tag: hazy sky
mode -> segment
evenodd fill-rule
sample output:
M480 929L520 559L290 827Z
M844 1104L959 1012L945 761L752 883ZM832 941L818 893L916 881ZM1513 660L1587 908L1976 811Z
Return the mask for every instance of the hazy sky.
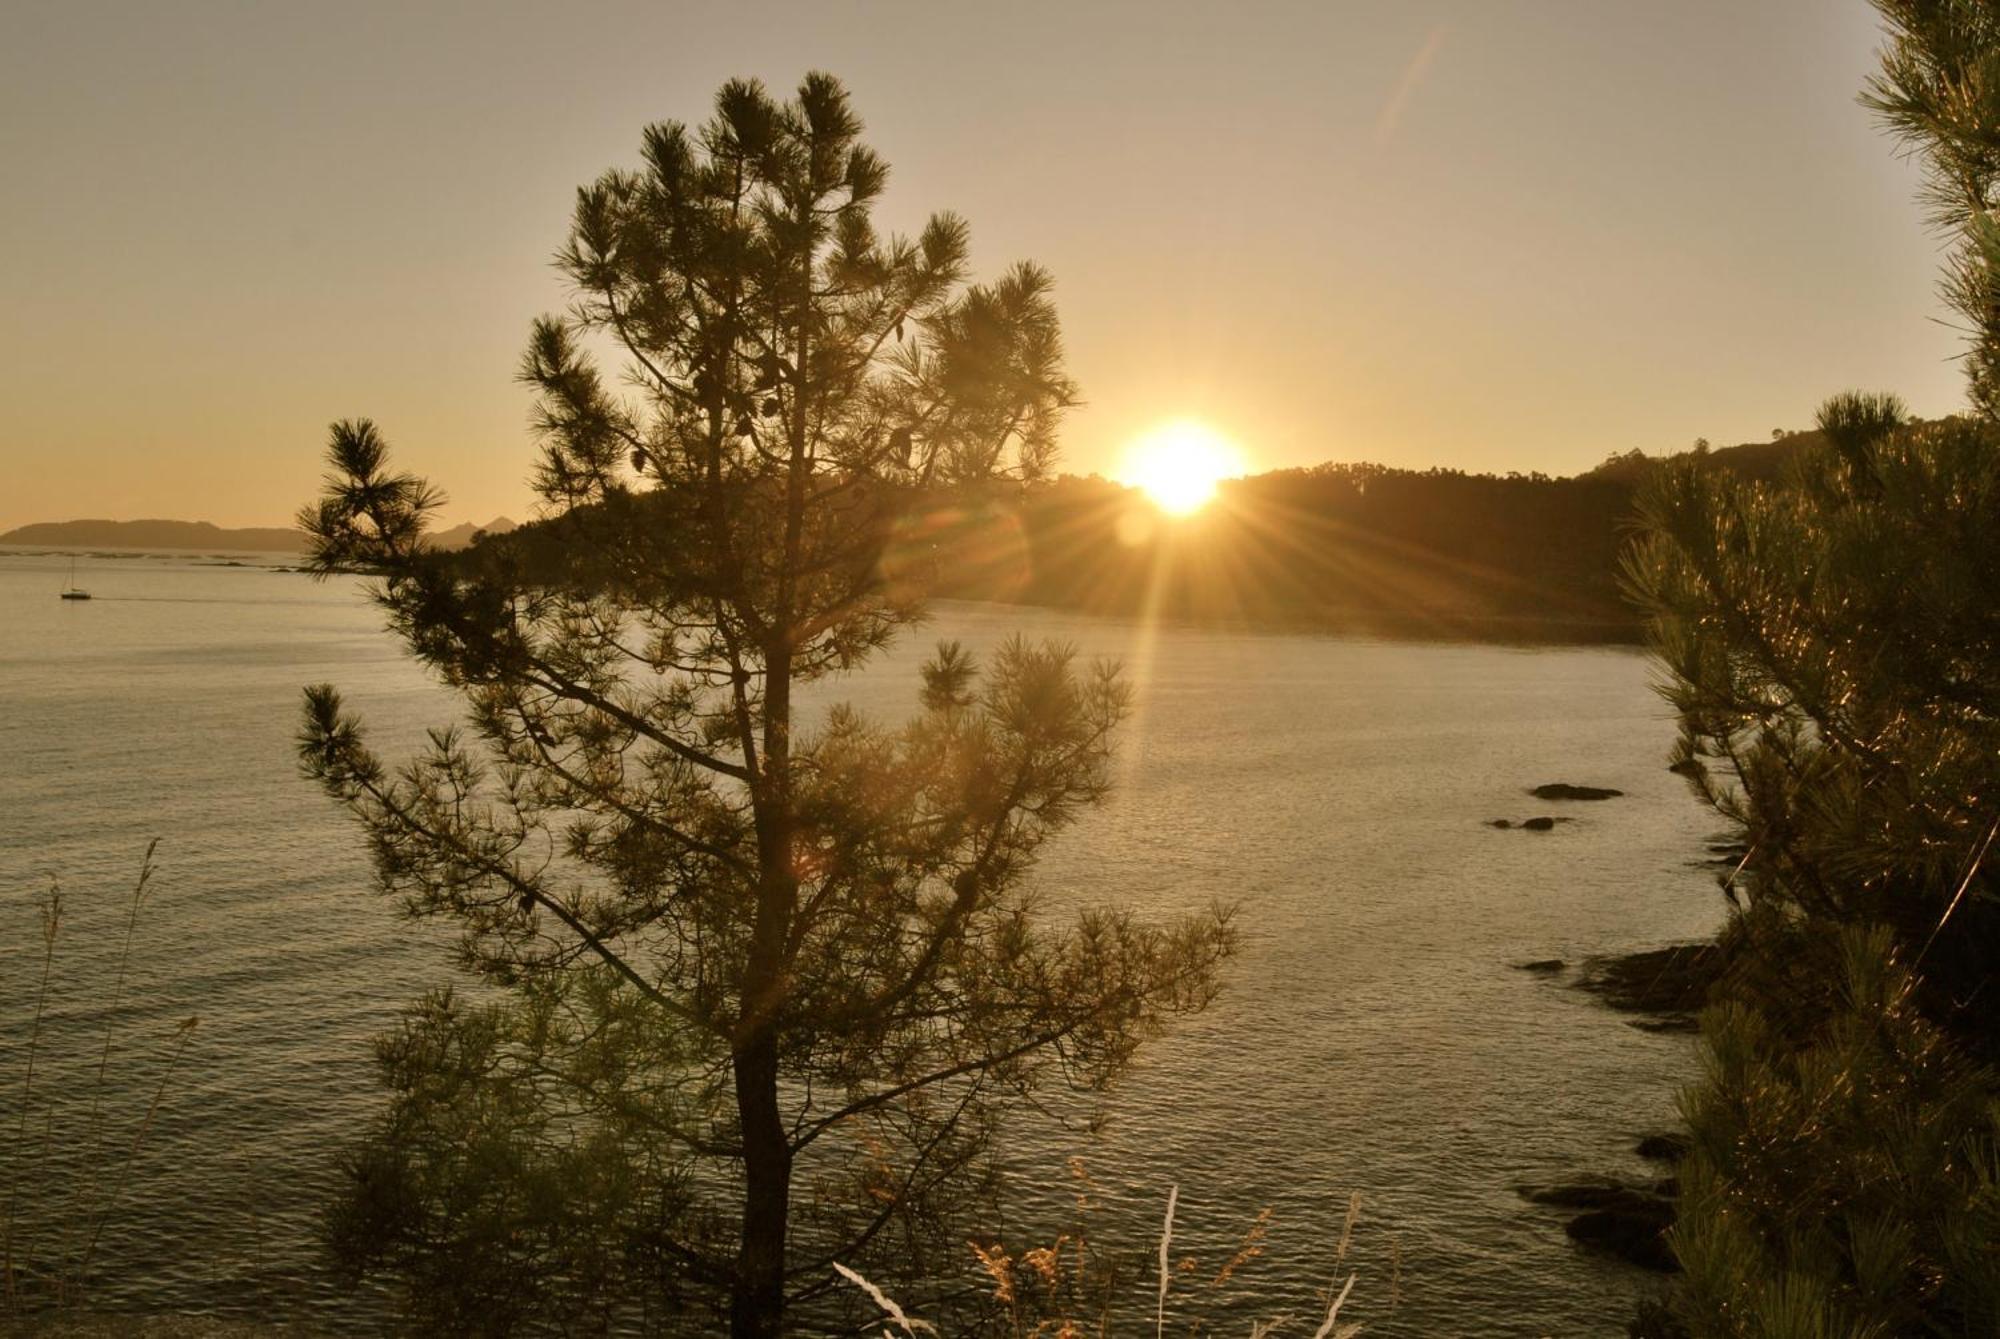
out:
M1936 247L1911 199L1914 176L1854 101L1879 34L1863 0L1371 0L1252 4L678 4L48 3L8 0L0 83L0 525L97 515L279 524L314 493L325 426L335 416L374 416L403 459L448 489L447 522L527 514L527 395L511 381L531 317L564 301L547 259L563 239L574 188L608 167L634 164L643 123L704 118L720 81L749 74L787 93L809 67L844 78L892 175L882 219L904 229L941 207L969 217L980 273L1031 257L1055 272L1073 371L1088 402L1066 431L1065 468L1114 473L1126 442L1160 419L1197 416L1236 439L1258 467L1337 459L1571 473L1633 446L1653 453L1806 425L1824 395L1853 386L1897 391L1927 415L1961 403L1956 343L1935 296Z

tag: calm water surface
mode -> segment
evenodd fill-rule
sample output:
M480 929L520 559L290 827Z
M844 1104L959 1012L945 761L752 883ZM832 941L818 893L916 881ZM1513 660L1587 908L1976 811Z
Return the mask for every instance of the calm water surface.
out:
M1054 1193L1065 1155L1081 1155L1105 1189L1104 1227L1144 1245L1174 1184L1186 1249L1218 1261L1262 1207L1274 1211L1268 1251L1243 1280L1263 1310L1304 1314L1328 1279L1349 1195L1362 1193L1349 1315L1380 1335L1617 1335L1646 1276L1575 1252L1554 1216L1524 1206L1512 1188L1577 1172L1647 1173L1628 1151L1633 1135L1662 1125L1692 1061L1686 1040L1638 1032L1566 988L1510 964L1647 948L1712 931L1720 908L1695 859L1710 824L1663 765L1672 730L1641 657L1622 651L1424 645L1165 628L982 605L948 605L898 653L838 689L871 715L891 719L913 709L921 651L940 635L988 648L1015 629L1123 659L1141 690L1112 801L1052 846L1039 875L1054 897L1174 911L1220 896L1241 901L1247 940L1220 1005L1153 1047L1113 1100L1101 1133L1023 1124L1014 1142L1029 1201ZM122 1309L220 1312L361 1333L381 1328L385 1303L337 1284L313 1246L318 1214L335 1181L334 1159L380 1105L367 1044L414 994L448 978L443 927L406 924L373 896L358 834L296 770L290 750L301 684L336 681L391 758L454 708L379 629L357 586L191 556L85 557L77 578L97 599L62 603L67 557L0 551L0 1138L29 1169L60 1167L87 1143L86 1107L22 1104L26 1043L41 962L33 899L54 875L67 898L38 1089L88 1094L98 1060L131 878L148 838L162 836L154 898L143 911L108 1069L105 1144L129 1141L163 1076L166 1037L177 1020L201 1016L98 1250L97 1302ZM1557 779L1625 789L1547 835L1493 831L1484 820L1549 811L1522 790Z

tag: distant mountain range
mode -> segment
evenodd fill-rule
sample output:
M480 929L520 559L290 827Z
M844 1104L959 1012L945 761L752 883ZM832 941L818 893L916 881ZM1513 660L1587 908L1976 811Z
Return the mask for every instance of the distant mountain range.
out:
M0 534L0 545L247 551L301 553L306 548L306 536L296 529L263 527L225 528L206 522L153 519L126 521L88 519L30 524ZM476 532L505 533L514 529L516 524L503 516L480 527L466 523L434 534L430 542L442 549L466 548Z

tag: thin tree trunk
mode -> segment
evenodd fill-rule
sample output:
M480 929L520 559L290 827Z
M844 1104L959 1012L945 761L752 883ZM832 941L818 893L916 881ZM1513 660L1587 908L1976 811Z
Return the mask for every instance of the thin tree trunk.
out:
M792 1151L779 1103L776 1017L786 985L783 955L798 892L793 850L795 835L790 765L792 664L798 616L796 597L810 464L807 438L812 392L809 370L810 330L803 317L811 305L814 253L809 246L800 264L801 319L795 335L795 396L790 420L785 535L771 639L764 648L765 678L763 773L755 796L762 874L743 990L744 1016L733 1057L745 1171L745 1200L736 1276L731 1299L731 1339L775 1339L784 1329L783 1285Z
M742 1129L746 1186L736 1274L731 1295L730 1333L733 1339L770 1339L783 1333L783 1278L792 1155L778 1105L776 1037L766 1024L734 1056L736 1094Z
M792 860L794 833L789 765L791 664L789 619L779 631L785 642L765 649L764 769L755 786L761 871L742 993L742 1011L732 1055L745 1173L744 1202L736 1274L731 1296L732 1339L773 1339L784 1331L783 1287L792 1151L778 1096L779 1061L777 1023L785 985L784 945L798 891Z

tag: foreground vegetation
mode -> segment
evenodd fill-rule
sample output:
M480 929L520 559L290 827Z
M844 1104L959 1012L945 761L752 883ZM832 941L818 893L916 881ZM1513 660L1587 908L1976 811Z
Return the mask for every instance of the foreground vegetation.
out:
M1727 969L1704 1021L1705 1075L1684 1104L1692 1138L1673 1243L1687 1274L1680 1317L1694 1335L1991 1333L2000 1313L2000 1153L1992 1077L1992 990L1999 923L1986 861L1995 830L1996 693L1991 551L1972 537L2000 519L2000 434L1974 422L1901 432L1891 403L1843 399L1828 407L1833 444L1803 460L1790 486L1757 490L1695 469L1670 473L1650 491L1636 576L1653 607L1698 791L1741 830L1749 855L1729 888L1737 908L1721 941Z
M471 731L437 730L426 753L398 771L374 756L331 685L307 691L301 763L366 829L382 888L414 915L454 919L479 996L430 995L380 1048L391 1108L356 1160L334 1235L350 1265L398 1273L434 1326L497 1332L531 1317L581 1316L767 1336L835 1286L834 1261L924 1289L958 1251L990 1180L986 1146L1000 1112L1048 1084L1103 1086L1170 1017L1205 1007L1236 941L1227 907L1153 924L1119 907L1052 915L1026 883L1040 848L1107 791L1111 741L1130 699L1113 666L1081 666L1067 647L1010 642L979 661L955 644L937 648L910 721L892 729L839 709L818 723L797 706L802 689L859 667L919 616L927 585L887 560L899 497L929 489L1002 489L1047 474L1060 415L1073 402L1048 275L1022 264L991 285L969 285L966 225L940 214L915 239L876 234L870 216L887 178L836 80L813 74L782 104L752 82L725 85L707 125L649 127L639 170L610 172L581 191L559 266L574 290L569 314L537 322L523 364L542 444L532 481L551 516L533 567L506 543L455 561L424 543L436 491L390 469L382 436L365 420L334 425L326 493L302 514L318 572L365 567L390 627L465 700ZM609 349L631 395L608 390L596 349Z
M1893 39L1866 99L1925 159L1937 218L1955 242L1948 291L1976 335L1969 360L1974 416L1914 425L1891 397L1840 395L1821 411L1821 440L1775 484L1752 483L1690 462L1655 475L1642 494L1643 531L1629 566L1682 723L1681 765L1704 800L1739 829L1748 856L1727 889L1735 909L1721 943L1727 968L1703 1022L1704 1074L1683 1102L1691 1139L1673 1244L1686 1276L1670 1307L1642 1322L1645 1332L1720 1337L1990 1335L2000 1328L2000 1084L1990 1066L2000 1051L2000 900L1990 861L2000 821L2000 409L1994 390L2000 357L2000 230L1991 217L2000 176L2000 8L1989 1L1880 2Z

